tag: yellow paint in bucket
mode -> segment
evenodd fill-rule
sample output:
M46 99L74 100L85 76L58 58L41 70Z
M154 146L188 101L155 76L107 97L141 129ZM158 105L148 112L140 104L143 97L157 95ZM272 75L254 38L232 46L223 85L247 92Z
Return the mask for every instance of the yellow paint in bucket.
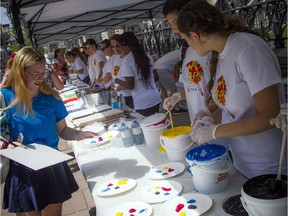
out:
M163 131L161 135L166 138L174 138L180 135L184 135L190 133L192 129L192 127L188 126L177 126L179 127L174 127L172 131L172 127L171 129L166 129L168 130Z

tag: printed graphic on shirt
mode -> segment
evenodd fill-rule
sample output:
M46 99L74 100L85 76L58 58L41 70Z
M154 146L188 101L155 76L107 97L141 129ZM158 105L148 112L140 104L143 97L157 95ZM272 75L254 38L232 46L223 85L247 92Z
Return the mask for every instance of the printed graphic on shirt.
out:
M201 65L196 61L191 61L187 63L186 66L188 70L187 72L186 79L187 79L189 83L194 84L196 85L198 90L203 97L204 95L203 91L199 83L201 82L204 75L204 71Z
M93 63L96 68L96 66L97 62L95 58Z
M120 69L120 67L119 66L115 66L112 73L113 76L117 76Z
M216 101L216 103L220 105L226 113L234 119L235 117L235 115L229 111L227 107L226 106L226 97L225 97L227 93L227 86L223 74L222 76L218 78L215 91L214 90L215 95L214 97Z

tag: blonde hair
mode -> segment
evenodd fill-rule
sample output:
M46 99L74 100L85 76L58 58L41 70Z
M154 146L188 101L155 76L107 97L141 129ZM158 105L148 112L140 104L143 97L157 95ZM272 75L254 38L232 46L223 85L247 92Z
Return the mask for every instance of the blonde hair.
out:
M4 110L12 107L18 104L17 114L20 110L24 111L26 118L30 113L34 117L32 109L32 98L29 96L25 82L25 70L33 66L41 63L45 64L46 62L44 55L36 48L26 46L20 49L15 57L12 65L10 74L7 83L2 87L5 88L10 87L14 91L16 96L12 103L7 106ZM46 95L53 95L56 99L61 100L61 98L58 92L50 87L44 80L39 87L39 92L40 92Z

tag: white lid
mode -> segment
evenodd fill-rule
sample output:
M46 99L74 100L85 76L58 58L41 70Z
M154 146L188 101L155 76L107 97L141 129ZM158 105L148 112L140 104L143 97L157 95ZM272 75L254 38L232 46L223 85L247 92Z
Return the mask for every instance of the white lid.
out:
M162 120L166 119L166 115L162 113L157 113L155 114L154 114L143 119L140 123L141 125L146 126L150 126L159 122L164 121Z

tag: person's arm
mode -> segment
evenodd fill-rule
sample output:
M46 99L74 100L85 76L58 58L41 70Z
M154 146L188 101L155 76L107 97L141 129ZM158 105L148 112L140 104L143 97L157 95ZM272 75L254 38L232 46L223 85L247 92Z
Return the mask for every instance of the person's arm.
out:
M56 70L55 72L54 70L51 75L51 78L54 86L57 90L61 90L64 89L64 84L61 80L57 74Z
M107 72L103 79L99 79L102 80L98 83L100 84L96 83L99 85L103 85L110 81L112 78L112 77L111 73L109 73Z
M67 126L65 119L62 120L56 123L57 132L60 138L61 138L65 140L82 140L88 138L92 138L100 135L97 135L99 134L89 131L83 131L74 129Z
M125 81L121 80L118 78L115 79L114 82L122 86L121 88L123 88L120 90L128 89L132 90L134 87L134 77L125 77Z
M73 70L73 73L78 74L83 74L84 70L82 69L78 69L80 70Z
M278 97L277 89L278 89L277 85L273 85L257 93L253 97L254 101L258 112L252 116L235 122L224 124L219 125L215 133L216 138L226 137L239 136L246 136L254 134L270 129L274 127L269 123L271 119L276 117L280 109L280 105ZM245 101L242 102L245 103Z
M2 78L1 85L0 83L0 88L4 88L3 87L6 83L8 80L8 75L7 77L5 73L4 76Z
M104 64L105 64L104 61L100 61L99 64L99 74L98 79L100 79L102 77Z
M8 78L10 74L10 69L6 69L5 72L5 73L2 78L1 85L0 83L0 88L1 88L5 85L8 80Z

